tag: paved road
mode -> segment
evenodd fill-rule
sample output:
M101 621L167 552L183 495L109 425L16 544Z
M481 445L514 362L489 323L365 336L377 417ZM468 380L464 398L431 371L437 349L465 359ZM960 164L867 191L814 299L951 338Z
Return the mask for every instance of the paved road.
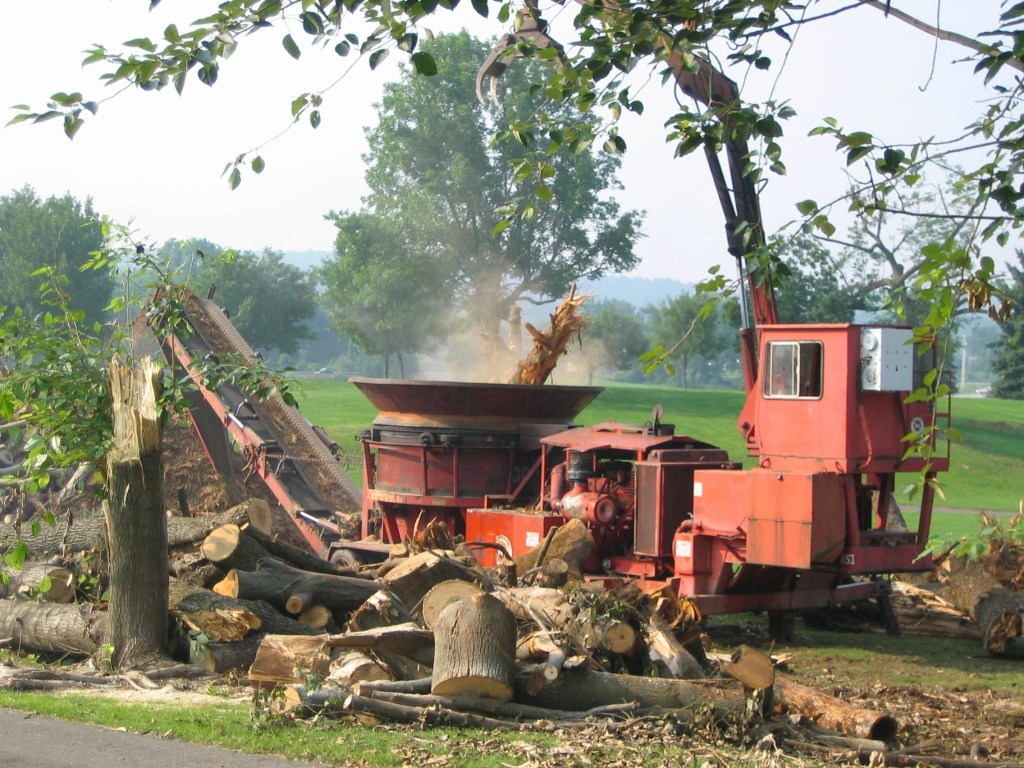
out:
M4 768L115 768L119 766L144 766L148 768L181 768L185 766L208 768L325 768L321 765L296 762L269 756L244 754L235 751L107 729L102 727L72 723L19 711L0 709L0 765Z

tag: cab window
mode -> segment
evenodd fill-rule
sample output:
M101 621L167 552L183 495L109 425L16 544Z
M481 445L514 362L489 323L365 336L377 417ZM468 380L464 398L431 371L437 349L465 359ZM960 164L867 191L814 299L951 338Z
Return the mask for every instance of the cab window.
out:
M822 367L823 348L821 342L769 342L766 346L765 373L763 380L763 396L772 399L816 399L822 396Z

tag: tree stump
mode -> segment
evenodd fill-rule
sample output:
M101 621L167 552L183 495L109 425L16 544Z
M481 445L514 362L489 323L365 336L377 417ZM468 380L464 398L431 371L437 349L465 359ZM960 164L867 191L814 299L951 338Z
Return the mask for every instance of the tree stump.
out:
M469 695L506 701L512 697L515 674L516 623L514 617L499 600L485 593L449 604L438 616L434 630L435 646L431 693L438 695Z

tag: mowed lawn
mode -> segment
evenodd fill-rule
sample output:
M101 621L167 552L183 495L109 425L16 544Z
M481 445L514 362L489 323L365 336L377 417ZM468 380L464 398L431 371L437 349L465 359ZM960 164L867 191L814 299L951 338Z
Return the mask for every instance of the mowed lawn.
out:
M950 445L951 469L939 477L945 498L938 498L936 506L955 510L1015 512L1024 498L1024 401L954 397L951 409L953 426L962 434L962 441ZM735 423L743 402L743 393L733 391L685 390L637 385L609 385L575 420L582 426L608 421L634 425L649 422L655 405L662 405L664 422L674 424L677 432L725 448L732 458L751 466ZM301 410L311 422L324 428L343 449L356 455L356 466L362 461L357 435L372 424L376 411L357 389L348 382L311 380L296 383ZM976 516L959 514L948 522L949 515L940 514L932 529L971 532L977 529ZM900 502L911 516L915 500L901 494ZM915 481L915 475L907 475L905 487ZM358 470L352 474L358 480Z

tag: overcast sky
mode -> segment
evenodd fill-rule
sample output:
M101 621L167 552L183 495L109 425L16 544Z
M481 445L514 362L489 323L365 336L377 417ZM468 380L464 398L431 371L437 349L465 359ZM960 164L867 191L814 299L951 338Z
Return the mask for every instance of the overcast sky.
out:
M356 210L363 194L363 128L373 123L382 82L395 76L395 56L375 73L362 61L346 74L352 60L308 51L295 62L281 48L282 30L269 30L244 41L210 89L191 76L183 94L129 92L102 103L97 117L89 120L72 143L63 134L60 121L3 128L0 132L0 195L29 184L42 196L70 192L80 198L91 196L98 211L132 225L144 239L157 243L167 238L203 237L228 248L331 251L335 228L322 218L328 210ZM789 99L799 116L787 124L784 148L788 177L772 179L761 198L769 231L796 217L795 203L808 197L823 202L842 193L847 184L829 139L805 137L826 115L895 143L955 133L980 114L986 94L970 63L953 64L966 52L950 44L935 45L928 37L869 8L860 8L801 31L780 75L743 83L749 94L774 89L775 97ZM215 0L166 0L150 13L148 0L50 0L35 2L0 2L0 110L23 102L41 110L51 92L79 90L96 101L112 93L98 82L101 66L80 67L84 50L96 42L113 49L132 37L156 36L172 21L181 28L216 5ZM644 86L645 115L623 126L630 147L623 166L621 204L648 212L636 275L694 281L705 276L710 265L727 263L721 213L701 154L674 161L662 127L674 108L673 96L656 78ZM260 176L247 174L238 190L230 191L220 171L236 155L266 142L290 125L289 104L297 94L321 89L341 78L327 96L319 130L300 123L260 151L268 166ZM942 25L967 34L996 26L999 0L944 0ZM467 24L480 37L503 33L497 21L481 22L466 8L444 26ZM894 5L934 22L938 0L893 0ZM551 7L550 15L569 13L570 5ZM811 8L825 10L839 6L829 1Z

